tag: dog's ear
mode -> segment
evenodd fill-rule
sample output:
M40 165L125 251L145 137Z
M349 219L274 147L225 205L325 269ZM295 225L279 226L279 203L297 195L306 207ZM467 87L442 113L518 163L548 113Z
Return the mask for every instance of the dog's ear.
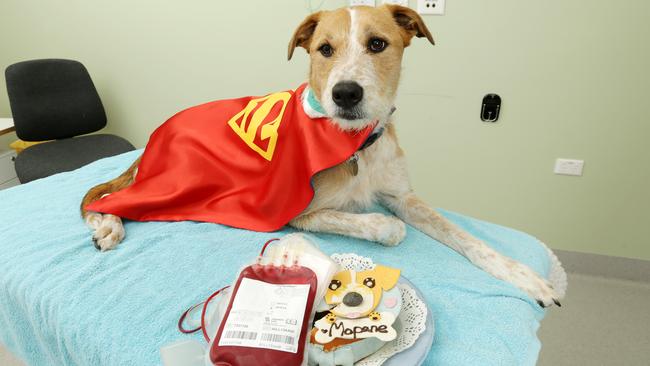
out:
M383 290L386 291L392 288L396 285L398 280L400 276L400 270L393 268L380 265L376 265L375 269L373 270L376 282L380 285Z
M310 15L305 18L295 31L291 40L288 47L288 60L291 60L295 47L304 47L309 53L309 48L312 36L314 32L322 14L322 10L321 12L317 12Z
M403 37L405 47L409 45L411 40L414 36L419 38L426 37L431 44L435 44L431 34L423 20L417 12L410 8L397 5L385 5L391 13L395 21L400 27L402 30L402 39Z

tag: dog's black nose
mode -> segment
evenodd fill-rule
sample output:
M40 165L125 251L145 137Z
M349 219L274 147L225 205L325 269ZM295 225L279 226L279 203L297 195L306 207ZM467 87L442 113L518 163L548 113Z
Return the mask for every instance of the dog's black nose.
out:
M349 292L344 296L343 301L343 302L346 306L353 307L359 306L363 301L363 298L359 293L355 292Z
M353 81L344 81L336 83L332 90L332 97L335 104L342 108L351 108L355 106L362 100L363 96L363 88L357 83Z

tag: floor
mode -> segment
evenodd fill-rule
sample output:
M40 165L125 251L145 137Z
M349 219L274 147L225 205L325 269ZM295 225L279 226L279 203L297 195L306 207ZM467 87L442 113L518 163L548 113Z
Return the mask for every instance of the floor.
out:
M586 275L569 273L567 297L562 301L562 308L549 310L538 333L543 344L538 365L543 366L583 365L596 366L606 365L619 366L650 366L650 282L640 282L612 279Z
M580 366L584 365L595 366L650 366L650 282L637 282L605 278L587 275L569 273L569 285L567 296L562 302L562 308L554 308L549 311L540 328L539 335L543 345L538 364L542 366ZM0 347L0 366L21 366L23 365Z

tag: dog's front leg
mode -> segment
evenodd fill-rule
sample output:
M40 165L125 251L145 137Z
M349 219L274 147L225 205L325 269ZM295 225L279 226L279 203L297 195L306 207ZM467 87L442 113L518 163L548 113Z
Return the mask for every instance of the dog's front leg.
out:
M431 208L411 191L401 195L393 195L385 194L381 195L382 202L400 218L404 221L437 240L450 247L470 260L473 264L495 277L513 284L528 294L544 307L554 304L559 305L558 298L550 284L529 267L499 253L480 240L472 236L448 220Z
M406 234L405 224L398 218L377 213L364 213L360 214L338 211L330 209L323 209L299 216L292 220L289 224L296 228L307 231L338 234L377 242L389 246L393 246L399 244L404 238Z

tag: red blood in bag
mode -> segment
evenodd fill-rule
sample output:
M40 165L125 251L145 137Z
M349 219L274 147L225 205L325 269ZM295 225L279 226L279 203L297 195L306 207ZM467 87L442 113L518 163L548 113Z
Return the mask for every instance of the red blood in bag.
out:
M317 277L311 269L296 265L290 267L254 264L242 270L234 288L229 304L210 351L210 358L214 365L221 366L269 366L273 365L294 366L300 366L305 355L306 338L310 327L310 318L317 285ZM234 302L243 279L245 278L275 285L309 285L309 289L296 352L283 351L274 349L243 346L237 345L219 345L224 328L228 321Z

